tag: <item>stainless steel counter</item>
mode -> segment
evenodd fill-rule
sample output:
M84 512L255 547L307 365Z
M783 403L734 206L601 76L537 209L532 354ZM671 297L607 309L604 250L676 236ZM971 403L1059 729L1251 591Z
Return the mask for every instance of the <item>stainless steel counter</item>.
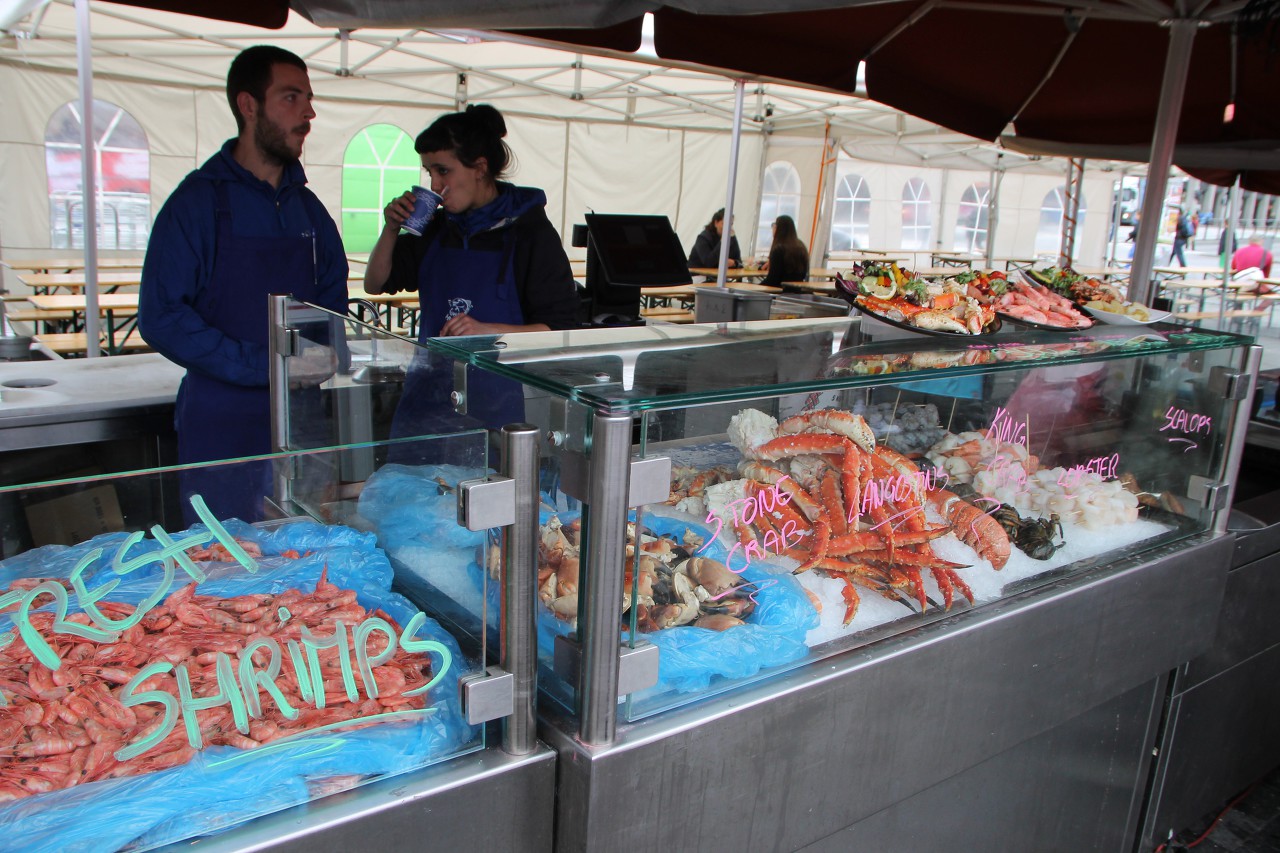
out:
M1234 538L1205 536L1154 551L1135 561L1102 567L865 647L747 689L621 727L616 743L596 749L579 742L563 719L544 718L541 738L560 752L556 849L564 851L621 849L848 850L910 851L944 849L1130 850L1137 830L1167 672L1206 650L1213 638Z
M137 416L164 416L171 411L184 370L156 353L57 361L0 362L0 451L79 444L136 434Z

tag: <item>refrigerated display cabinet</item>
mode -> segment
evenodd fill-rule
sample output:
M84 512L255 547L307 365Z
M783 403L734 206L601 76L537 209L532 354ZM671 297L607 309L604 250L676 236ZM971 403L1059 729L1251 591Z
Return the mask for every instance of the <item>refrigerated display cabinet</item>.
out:
M1013 328L982 336L925 336L854 318L570 331L433 340L426 347L320 313L301 326L291 352L329 346L340 371L325 382L330 409L357 412L356 425L326 428L386 435L494 428L509 420L527 421L544 437L536 519L538 546L540 735L560 752L556 845L561 849L712 847L845 849L848 842L906 851L932 842L1023 838L1036 849L1127 849L1135 838L1167 674L1206 647L1213 632L1232 547L1225 524L1259 350L1244 337L1167 324L1054 332ZM382 544L430 589L430 559L400 541ZM454 487L446 459L407 459L406 472ZM492 607L474 598L456 617L492 632Z
M532 737L533 704L512 689L519 663L487 646L484 632L468 635L429 616L435 605L401 580L378 540L386 528L453 544L443 550L436 572L465 578L499 530L461 526L455 512L417 519L390 516L378 507L377 482L394 453L427 453L430 439L300 450L226 462L3 486L18 549L0 561L0 739L0 819L24 850L147 850L179 844L214 850L351 850L375 836L386 849L418 848L426 836L448 845L489 844L501 849L550 849L554 755ZM453 466L461 480L486 478L489 468L486 433L450 435L452 446L474 449L475 467ZM398 482L400 496L443 494L435 481ZM75 544L44 544L51 526L82 532ZM351 453L369 463L362 482L346 477ZM523 619L512 609L503 620L532 627L531 595ZM474 578L483 599L489 574Z

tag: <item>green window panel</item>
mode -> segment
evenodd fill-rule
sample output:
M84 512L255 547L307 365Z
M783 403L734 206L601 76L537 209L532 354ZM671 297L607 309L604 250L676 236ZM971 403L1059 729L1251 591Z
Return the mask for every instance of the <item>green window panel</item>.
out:
M343 158L341 228L346 252L365 253L371 251L383 226L383 209L390 200L420 182L421 172L420 157L414 150L409 135L395 125L375 124L358 131L347 147Z

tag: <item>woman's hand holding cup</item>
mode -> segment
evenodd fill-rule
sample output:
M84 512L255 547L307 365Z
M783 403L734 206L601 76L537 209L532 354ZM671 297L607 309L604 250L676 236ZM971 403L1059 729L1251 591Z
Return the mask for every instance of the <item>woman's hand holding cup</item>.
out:
M412 191L407 191L401 195L391 200L384 209L384 218L386 225L398 231L413 212L417 200Z

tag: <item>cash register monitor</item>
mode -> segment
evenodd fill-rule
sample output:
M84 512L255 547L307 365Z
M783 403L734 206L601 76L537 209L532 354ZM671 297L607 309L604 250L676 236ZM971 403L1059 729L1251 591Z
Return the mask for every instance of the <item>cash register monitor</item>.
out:
M638 325L642 323L640 315L641 288L688 285L692 282L683 248L667 217L659 215L607 214L586 214L587 250L585 292L583 302L583 321L589 325Z

